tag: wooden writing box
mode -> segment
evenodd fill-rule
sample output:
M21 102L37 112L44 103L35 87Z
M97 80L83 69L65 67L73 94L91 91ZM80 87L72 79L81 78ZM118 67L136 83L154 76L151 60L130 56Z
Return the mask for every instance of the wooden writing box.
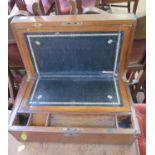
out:
M67 16L39 17L18 17L13 20L12 25L13 31L28 75L24 79L17 97L15 107L12 113L9 125L9 130L17 139L25 141L57 141L80 142L89 142L116 143L127 144L131 143L135 140L139 130L132 103L131 98L126 85L122 78L126 69L134 32L136 21L133 15L110 15L89 15Z

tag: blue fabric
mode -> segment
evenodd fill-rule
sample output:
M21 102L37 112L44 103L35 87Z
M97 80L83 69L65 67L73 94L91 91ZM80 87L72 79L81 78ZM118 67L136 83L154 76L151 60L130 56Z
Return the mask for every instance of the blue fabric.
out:
M94 33L78 33L80 34L90 34L88 35L95 34L99 34L99 36L75 36L77 33L69 34L71 33L58 33L60 34L54 33L27 33L25 34L29 50L32 52L32 51L28 42L27 36L31 35L30 40L34 54L40 74L46 74L60 72L70 72L73 74L77 72L100 72L104 70L105 71L113 71L114 67L115 58L117 45L118 36L114 35L120 33L120 32L102 32L98 33L94 32ZM52 35L55 37L45 37L45 35ZM100 36L102 34L109 34L106 36ZM59 36L61 35L73 35L71 36ZM108 43L109 39L113 43ZM40 45L36 44L36 42L40 42ZM123 34L121 31L121 38L122 38ZM120 48L121 46L121 40L120 41ZM118 62L117 65L118 67Z
M61 105L74 105L74 102L78 103L77 106L87 105L91 106L96 105L100 106L98 105L104 106L102 105L109 106L122 106L122 102L121 101L118 105L118 99L116 94L116 90L113 79L111 78L101 78L97 79L89 78L61 78L40 78L36 88L34 86L34 92L33 96L31 95L30 103L33 104L43 104L43 102L72 102L72 104L66 103L58 104ZM118 87L118 83L116 80L116 84L119 97L120 99L120 92ZM89 102L86 104L84 104L80 102ZM53 105L52 103L47 104L50 105L48 104Z
M116 55L116 50L118 45L120 45L118 48L118 59L116 65L116 71L117 73L120 52L122 44L123 32L115 32L93 32L89 33L84 32L74 33L25 33L25 37L31 56L33 64L37 66L35 69L39 71L40 78L37 84L33 87L29 101L31 105L32 104L39 105L48 102L44 105L48 105L49 101L51 106L53 102L67 102L58 105L73 105L76 103L77 106L81 106L86 103L91 106L91 105L116 106L122 106L122 102L117 80L116 81L116 85L115 87L113 74L107 73L109 74L102 73L102 71L109 71L113 72ZM59 74L60 78L54 78L52 77ZM120 42L118 42L118 34L120 34ZM74 75L74 78L70 77L67 77L67 75ZM80 77L79 75L84 75L85 78ZM35 64L34 58L37 62ZM112 97L111 100L108 96ZM117 94L116 91L116 86L117 88ZM118 103L120 99L120 103ZM78 76L79 78L75 77Z

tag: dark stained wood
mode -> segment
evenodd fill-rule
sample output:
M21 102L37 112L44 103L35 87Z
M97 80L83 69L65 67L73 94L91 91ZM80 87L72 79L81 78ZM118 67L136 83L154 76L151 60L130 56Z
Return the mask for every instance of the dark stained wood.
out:
M11 72L8 68L8 82L9 96L8 107L12 106L13 104L14 106L15 96L15 92L13 80L11 73Z

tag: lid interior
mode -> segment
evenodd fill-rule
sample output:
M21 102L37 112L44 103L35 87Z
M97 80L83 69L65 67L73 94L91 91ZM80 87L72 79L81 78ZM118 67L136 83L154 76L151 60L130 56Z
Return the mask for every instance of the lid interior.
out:
M29 104L34 105L51 105L60 106L64 105L71 106L75 105L78 106L122 106L120 91L118 85L118 81L112 76L115 72L116 75L118 71L118 66L121 47L122 46L123 32L121 31L114 31L110 32L105 31L101 32L85 32L71 33L67 32L63 33L39 33L25 33L26 42L28 46L33 64L34 64L37 75L39 75L33 87L29 100ZM83 78L81 76L77 76L77 74L84 75L88 75ZM70 77L67 75L76 75ZM108 73L105 77L104 73Z
M52 32L46 33L25 33L25 37L27 45L29 49L33 64L34 64L37 75L38 74L41 76L47 76L59 74L65 75L66 74L87 74L110 73L116 73L117 75L118 69L118 65L123 36L123 31L116 31L108 32L104 31L102 32L85 32L71 33L67 32L63 33L50 33Z

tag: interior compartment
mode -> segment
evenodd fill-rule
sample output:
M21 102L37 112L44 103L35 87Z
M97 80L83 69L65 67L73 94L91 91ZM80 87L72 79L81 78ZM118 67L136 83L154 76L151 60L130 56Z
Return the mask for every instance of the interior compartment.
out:
M54 113L28 113L18 113L15 118L13 125L18 126L41 126L64 127L81 127L88 128L86 127L99 128L133 128L132 120L132 116L129 114L120 114L116 115L104 114L72 114Z
M18 114L20 113L16 114L16 115L13 125L26 126L28 122L30 114L24 113Z
M39 113L38 115L38 113L34 114L35 113L31 114L30 120L29 121L28 126L45 126L46 124L48 114Z
M86 127L103 128L116 128L115 121L115 119L113 115L96 115L86 114L88 115L80 114L51 114L50 117L48 126L63 127Z
M117 118L117 124L118 128L133 128L131 115L118 115Z

